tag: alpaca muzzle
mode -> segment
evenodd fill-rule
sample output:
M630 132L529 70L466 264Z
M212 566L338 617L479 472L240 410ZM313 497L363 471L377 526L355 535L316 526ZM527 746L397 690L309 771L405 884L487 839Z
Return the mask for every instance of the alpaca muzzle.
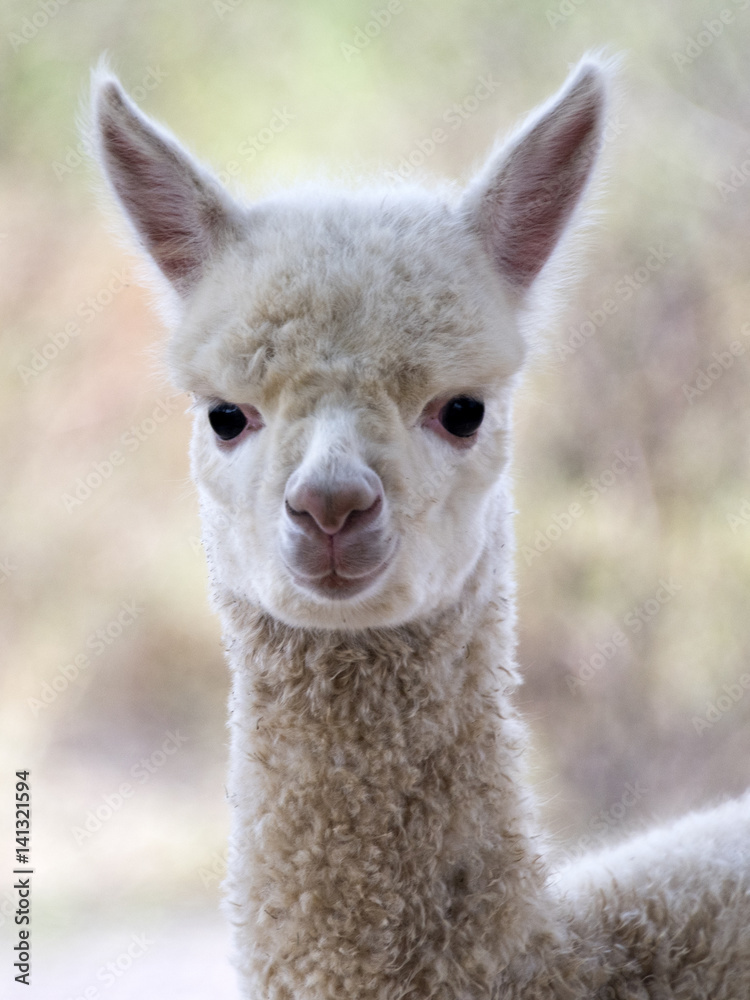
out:
M282 561L297 585L314 595L337 599L352 597L361 593L381 577L395 552L396 539L388 529L387 504L379 477L371 469L362 469L356 475L323 481L291 477L285 494L280 546Z

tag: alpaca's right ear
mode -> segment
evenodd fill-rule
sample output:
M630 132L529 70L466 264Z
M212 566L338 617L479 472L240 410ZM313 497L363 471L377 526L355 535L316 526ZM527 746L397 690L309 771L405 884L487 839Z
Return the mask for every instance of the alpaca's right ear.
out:
M208 263L235 230L238 210L227 193L210 173L197 164L175 139L140 112L111 74L98 69L92 80L92 136L104 173L139 241L180 295L187 295L201 276Z

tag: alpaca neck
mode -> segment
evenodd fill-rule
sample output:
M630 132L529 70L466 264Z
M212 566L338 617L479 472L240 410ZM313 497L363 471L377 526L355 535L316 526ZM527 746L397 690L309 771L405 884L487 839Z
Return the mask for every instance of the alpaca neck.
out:
M488 997L493 982L536 925L540 878L517 766L524 733L508 702L515 683L511 595L488 593L489 567L480 566L460 602L430 621L353 633L298 629L277 622L258 609L227 601L224 609L233 671L230 792L233 826L228 879L228 910L237 928L238 958L249 996L276 998L404 997L429 998Z

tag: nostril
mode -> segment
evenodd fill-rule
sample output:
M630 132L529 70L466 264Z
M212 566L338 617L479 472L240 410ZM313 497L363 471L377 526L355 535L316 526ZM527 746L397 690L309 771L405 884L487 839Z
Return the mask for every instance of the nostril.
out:
M368 523L376 517L382 505L382 492L378 485L362 480L352 483L340 484L333 487L321 487L303 483L285 498L286 511L291 518L303 524L312 520L317 527L327 535L333 535L345 528Z
M288 499L285 499L285 509L288 516L294 520L300 522L314 522L314 519L308 510L293 508Z

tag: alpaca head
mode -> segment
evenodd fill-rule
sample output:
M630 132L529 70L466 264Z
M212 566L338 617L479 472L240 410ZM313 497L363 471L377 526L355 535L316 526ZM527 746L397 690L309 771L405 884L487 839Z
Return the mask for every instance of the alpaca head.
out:
M560 93L491 158L482 174L457 199L401 188L350 193L309 189L247 205L236 202L169 134L142 115L107 73L95 77L94 125L102 168L134 231L177 306L177 321L167 356L176 385L194 396L196 413L192 455L215 586L221 595L249 601L291 625L362 629L410 620L454 602L493 536L493 524L506 513L502 474L508 456L509 395L526 350L518 323L529 289L557 245L588 180L601 140L604 98L603 74L595 64L583 63Z

